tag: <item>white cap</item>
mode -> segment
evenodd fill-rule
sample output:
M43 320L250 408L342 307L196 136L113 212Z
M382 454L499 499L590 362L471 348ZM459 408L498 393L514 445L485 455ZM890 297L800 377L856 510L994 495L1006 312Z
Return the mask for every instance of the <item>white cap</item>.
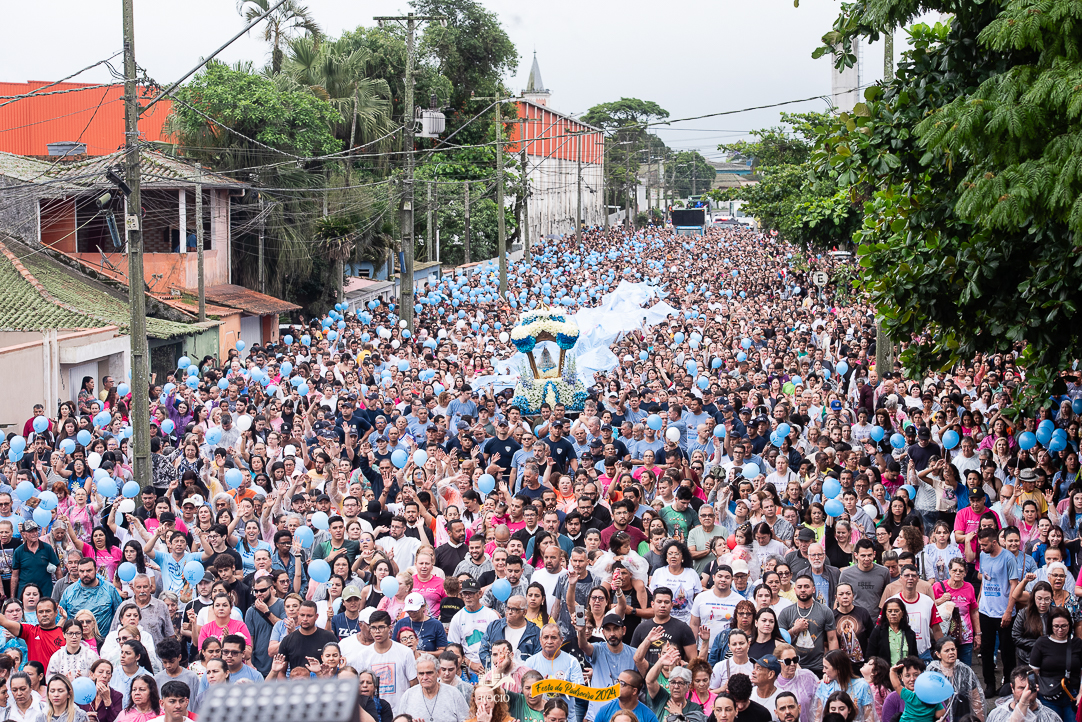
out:
M294 445L287 445L283 451L283 457L296 456L298 451Z
M408 594L404 601L404 611L409 612L417 611L423 608L426 603L422 595L416 592Z
M204 499L199 495L194 495L185 499L184 504L188 503L189 501L194 504L197 508L202 507L205 503Z
M747 562L741 559L733 560L730 566L734 575L742 573L747 575L749 572L749 568Z

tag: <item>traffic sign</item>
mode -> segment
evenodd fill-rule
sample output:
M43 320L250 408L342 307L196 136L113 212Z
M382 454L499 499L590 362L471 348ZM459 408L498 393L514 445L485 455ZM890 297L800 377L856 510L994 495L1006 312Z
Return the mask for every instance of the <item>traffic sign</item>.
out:
M811 279L816 286L822 287L826 285L828 281L828 274L823 271L816 271L811 274Z

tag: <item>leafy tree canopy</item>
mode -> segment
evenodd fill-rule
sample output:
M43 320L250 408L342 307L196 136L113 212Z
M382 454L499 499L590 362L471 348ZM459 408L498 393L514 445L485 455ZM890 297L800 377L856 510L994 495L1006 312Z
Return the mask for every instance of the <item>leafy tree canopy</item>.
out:
M950 25L918 25L909 30L913 45L890 83L865 91L866 102L823 127L816 163L865 204L861 229L857 235L864 283L891 337L913 342L901 357L911 372L968 362L979 355L1021 350L1020 365L1027 367L1028 394L1017 410L1045 403L1059 370L1070 366L1081 340L1077 314L1082 298L1082 266L1079 262L1079 231L1082 227L1082 178L1077 169L1082 143L1081 7L1070 0L1006 0L966 3L947 0L862 0L846 5L818 53L837 52L840 64L852 64L852 39L874 36L929 11L954 13Z

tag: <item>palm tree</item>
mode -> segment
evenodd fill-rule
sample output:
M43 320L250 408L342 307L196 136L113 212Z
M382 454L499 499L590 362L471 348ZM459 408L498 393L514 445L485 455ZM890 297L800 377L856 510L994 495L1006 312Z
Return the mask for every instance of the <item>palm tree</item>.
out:
M272 46L271 72L275 74L281 72L284 56L282 45L301 31L317 39L322 38L322 31L305 6L300 5L293 0L287 0L264 21L263 39ZM238 11L249 22L267 13L271 6L272 0L238 0Z
M364 48L352 49L344 38L333 42L319 42L310 35L289 41L289 58L284 62L283 71L276 79L281 88L301 87L327 102L339 112L342 120L335 132L338 137L349 142L348 148L369 144L388 135L392 128L391 118L390 89L386 81L366 76L371 54ZM386 147L392 140L386 137L380 145Z

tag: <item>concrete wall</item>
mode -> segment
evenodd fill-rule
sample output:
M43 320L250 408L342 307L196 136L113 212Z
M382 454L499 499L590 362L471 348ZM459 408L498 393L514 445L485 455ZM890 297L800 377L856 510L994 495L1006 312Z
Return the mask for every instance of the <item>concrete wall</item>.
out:
M532 242L537 241L540 235L549 236L574 233L578 192L577 185L578 171L576 161L553 158L547 158L539 163L529 174L531 193L529 200L529 235ZM583 162L582 167L582 220L587 225L599 225L604 224L601 165ZM530 155L527 162L532 165L540 160Z

